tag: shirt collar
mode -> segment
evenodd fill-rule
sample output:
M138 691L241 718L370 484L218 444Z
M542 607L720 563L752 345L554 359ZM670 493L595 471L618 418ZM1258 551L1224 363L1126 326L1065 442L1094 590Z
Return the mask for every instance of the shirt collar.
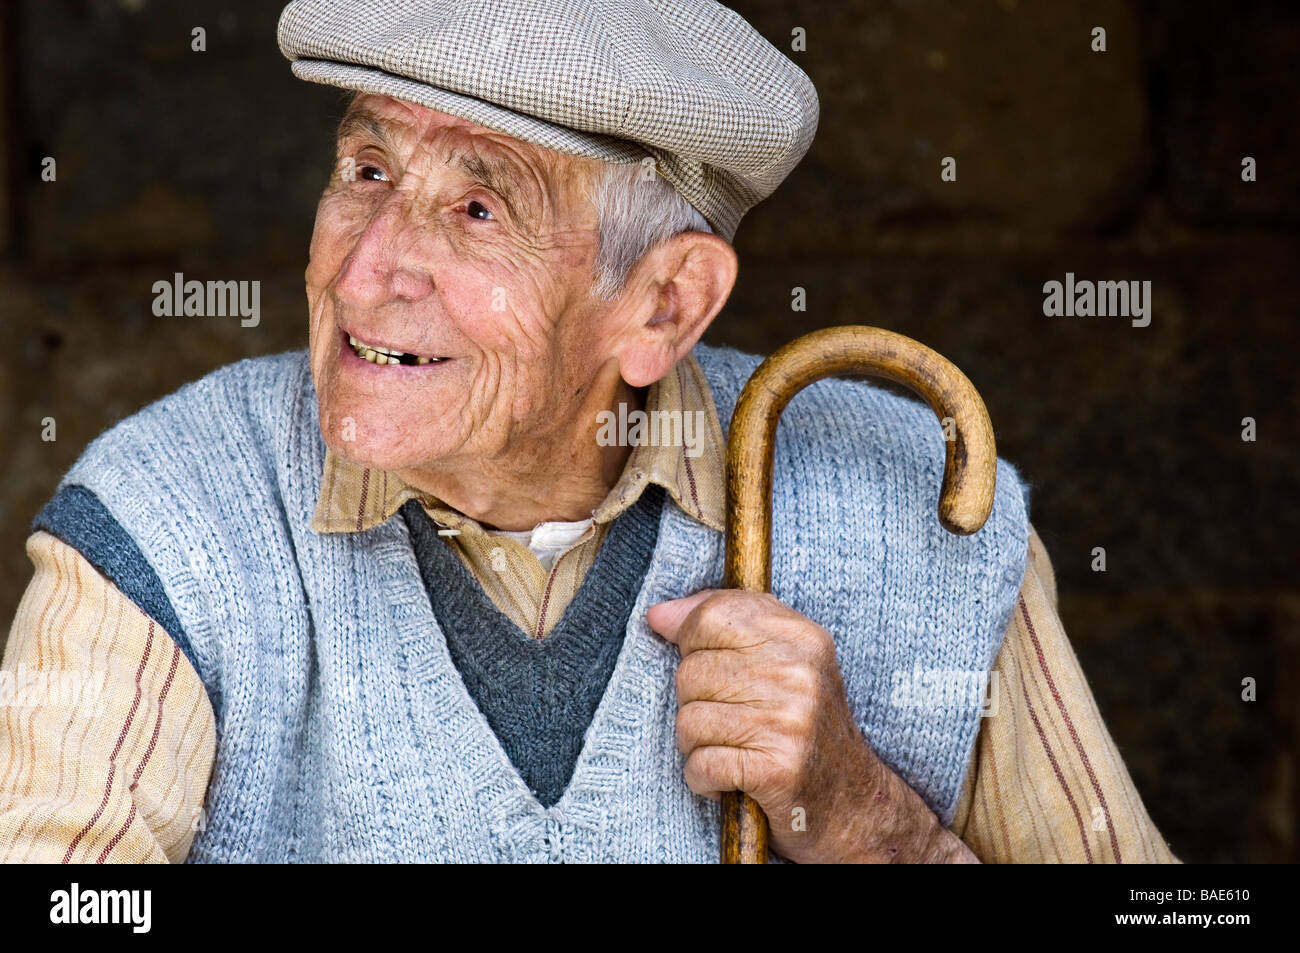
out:
M638 440L618 481L591 515L596 523L610 522L636 502L648 483L661 485L687 515L721 533L725 527L725 442L706 376L693 354L686 355L664 378L648 387L644 416L620 413L609 423L617 436ZM366 467L326 449L320 494L310 527L320 533L361 532L385 522L408 500L417 498L437 522L461 532L483 532L481 525L402 481L395 473Z

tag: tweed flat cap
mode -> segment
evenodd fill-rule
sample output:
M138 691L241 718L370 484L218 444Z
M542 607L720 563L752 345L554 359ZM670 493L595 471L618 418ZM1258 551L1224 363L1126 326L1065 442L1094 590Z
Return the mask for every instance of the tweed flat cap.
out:
M807 151L816 129L819 103L810 79L736 13L710 0L294 0L283 10L278 27L278 42L298 78L397 98L451 114L518 139L564 153L628 164L653 157L656 170L730 242L742 215L776 188Z

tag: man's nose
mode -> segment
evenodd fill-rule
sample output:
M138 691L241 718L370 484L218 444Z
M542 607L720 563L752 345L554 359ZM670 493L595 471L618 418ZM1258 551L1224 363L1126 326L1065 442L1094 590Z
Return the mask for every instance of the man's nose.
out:
M342 264L334 290L344 302L356 308L374 308L398 299L415 301L427 296L433 292L433 280L417 258L418 232L411 222L409 197L395 191L376 212L356 240L349 254Z

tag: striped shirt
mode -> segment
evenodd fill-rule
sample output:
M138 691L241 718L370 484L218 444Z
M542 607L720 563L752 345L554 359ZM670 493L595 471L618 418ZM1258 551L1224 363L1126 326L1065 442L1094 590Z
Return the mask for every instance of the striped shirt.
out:
M216 754L215 716L200 678L161 627L96 571L78 552L46 532L35 532L26 545L36 572L18 608L0 671L15 687L0 711L0 861L85 862L181 861L203 822L203 799ZM995 662L989 701L951 829L985 862L1176 862L1141 802L1102 719L1057 614L1055 581L1046 550L1031 529L1028 564L1014 612ZM407 500L417 498L494 604L532 638L546 638L577 592L613 520L636 500L649 482L662 486L684 512L721 533L725 518L725 441L703 371L690 356L646 393L646 413L702 415L701 441L694 448L679 440L636 445L618 482L595 510L576 540L545 566L518 534L504 534L485 527L397 478L328 453L312 529L322 533L363 531L386 520Z

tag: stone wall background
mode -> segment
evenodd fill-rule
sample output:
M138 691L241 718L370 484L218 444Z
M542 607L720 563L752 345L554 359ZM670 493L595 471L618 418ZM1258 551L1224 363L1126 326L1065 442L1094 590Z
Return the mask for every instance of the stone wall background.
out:
M807 50L790 54L814 79L822 101L821 129L808 157L776 195L751 213L739 231L740 284L707 338L762 353L817 326L869 322L919 338L959 364L984 393L1001 450L1034 486L1033 518L1057 569L1062 616L1106 719L1154 819L1185 861L1300 860L1296 675L1300 668L1300 597L1296 584L1297 289L1296 70L1300 9L1254 0L1233 3L838 0L738 0L733 5L782 50L797 26L807 31ZM10 619L31 571L22 547L30 520L90 438L148 402L223 364L305 343L302 273L316 198L327 174L340 94L293 80L273 40L280 4L269 0L8 0L0 10L0 445L0 617ZM1121 320L1043 317L1042 284L1072 271L1080 278L1152 280L1155 317L1146 329ZM262 281L262 322L152 317L152 283L178 270L190 277ZM958 181L940 182L939 160L957 157ZM1092 27L1107 28L1108 52L1089 50ZM1107 548L1108 572L1090 571L1092 547ZM1241 182L1241 157L1257 159L1258 182ZM791 287L806 288L808 311L791 313ZM1258 679L1258 702L1241 701L1242 678ZM207 52L190 51L192 27L207 29ZM57 159L57 182L40 181L42 157ZM1257 419L1258 441L1241 441L1242 417ZM57 441L40 440L44 417L56 418Z

